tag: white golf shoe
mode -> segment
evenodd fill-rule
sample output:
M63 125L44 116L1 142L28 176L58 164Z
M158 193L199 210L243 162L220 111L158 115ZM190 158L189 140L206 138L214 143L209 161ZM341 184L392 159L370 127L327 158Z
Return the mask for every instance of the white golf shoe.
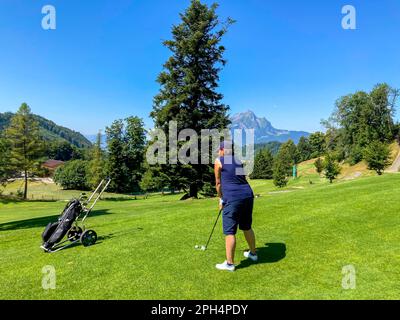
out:
M228 264L226 260L225 262L221 264L217 264L216 267L218 270L227 271L231 271L231 272L235 271L235 265Z
M258 255L256 254L252 254L251 251L245 251L244 253L244 257L253 261L253 262L257 262L258 260Z

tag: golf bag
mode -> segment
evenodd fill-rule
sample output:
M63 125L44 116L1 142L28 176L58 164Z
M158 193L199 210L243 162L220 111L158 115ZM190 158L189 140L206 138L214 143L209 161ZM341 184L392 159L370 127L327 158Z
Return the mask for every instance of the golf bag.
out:
M74 199L69 202L63 211L57 222L53 223L49 223L45 229L42 235L43 245L44 248L48 249L52 248L55 244L59 243L68 232L71 228L73 224L80 215L82 211L82 206L79 200Z
M85 221L88 216L111 182L109 178L101 181L96 189L89 198L84 193L78 199L74 199L69 202L64 209L57 222L49 223L42 234L42 239L43 243L41 247L44 251L50 253L62 250L76 243L80 242L83 246L87 247L95 244L97 240L97 233L93 230L87 230L85 226Z

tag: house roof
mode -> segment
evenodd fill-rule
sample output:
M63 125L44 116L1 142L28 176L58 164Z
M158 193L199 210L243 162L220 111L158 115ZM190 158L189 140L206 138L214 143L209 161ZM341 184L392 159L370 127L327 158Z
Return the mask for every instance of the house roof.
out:
M45 162L44 162L42 166L50 169L55 169L63 165L65 163L62 161L49 159Z

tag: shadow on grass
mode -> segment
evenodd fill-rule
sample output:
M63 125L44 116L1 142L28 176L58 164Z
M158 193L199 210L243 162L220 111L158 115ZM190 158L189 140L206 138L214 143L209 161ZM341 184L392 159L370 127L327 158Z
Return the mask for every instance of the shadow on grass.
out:
M143 198L135 197L118 197L114 198L110 197L111 198L104 198L100 199L103 201L114 202L120 202L129 201L140 200Z
M40 199L36 200L31 200L29 199L25 200L18 198L3 196L1 197L0 198L0 204L20 203L51 203L59 201L57 200L49 200L43 199L45 200Z
M144 229L140 227L137 227L126 230L118 231L117 231L113 233L110 233L106 235L100 235L98 238L98 242L101 243L104 241L114 238L132 234L138 232L143 231Z
M258 261L259 262L255 263L248 259L242 261L235 269L241 269L249 267L256 264L269 264L276 263L286 258L286 245L282 243L268 243L264 246L266 247L258 248L257 247Z
M119 232L111 233L104 235L99 235L95 244L91 246L87 247L88 248L102 244L105 241L122 236L135 233L138 232L143 231L143 228L139 227L135 228L133 228L128 230L124 230ZM82 245L79 241L75 243L70 245L61 250L63 251L74 248Z
M21 200L10 198L2 198L4 197L0 198L0 204L18 203L22 201Z
M41 227L45 228L46 225L51 222L56 222L59 217L61 213L56 215L36 218L23 220L8 222L0 224L0 231L6 231L24 229L37 228ZM108 209L104 210L95 210L90 213L89 217L92 217L104 215L111 214Z

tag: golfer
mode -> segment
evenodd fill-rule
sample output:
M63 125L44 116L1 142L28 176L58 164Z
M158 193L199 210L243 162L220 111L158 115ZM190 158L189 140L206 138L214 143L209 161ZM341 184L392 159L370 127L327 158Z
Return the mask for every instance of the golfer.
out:
M216 268L220 270L231 271L235 271L234 259L236 244L236 235L238 227L243 231L246 240L249 246L249 251L244 251L244 256L257 263L258 257L256 252L255 235L252 229L252 216L254 196L251 188L243 174L243 164L233 156L232 142L222 142L219 151L219 157L216 159L214 168L216 181L216 188L220 201L220 209L223 209L223 231L226 237L226 261L221 264L217 264Z

